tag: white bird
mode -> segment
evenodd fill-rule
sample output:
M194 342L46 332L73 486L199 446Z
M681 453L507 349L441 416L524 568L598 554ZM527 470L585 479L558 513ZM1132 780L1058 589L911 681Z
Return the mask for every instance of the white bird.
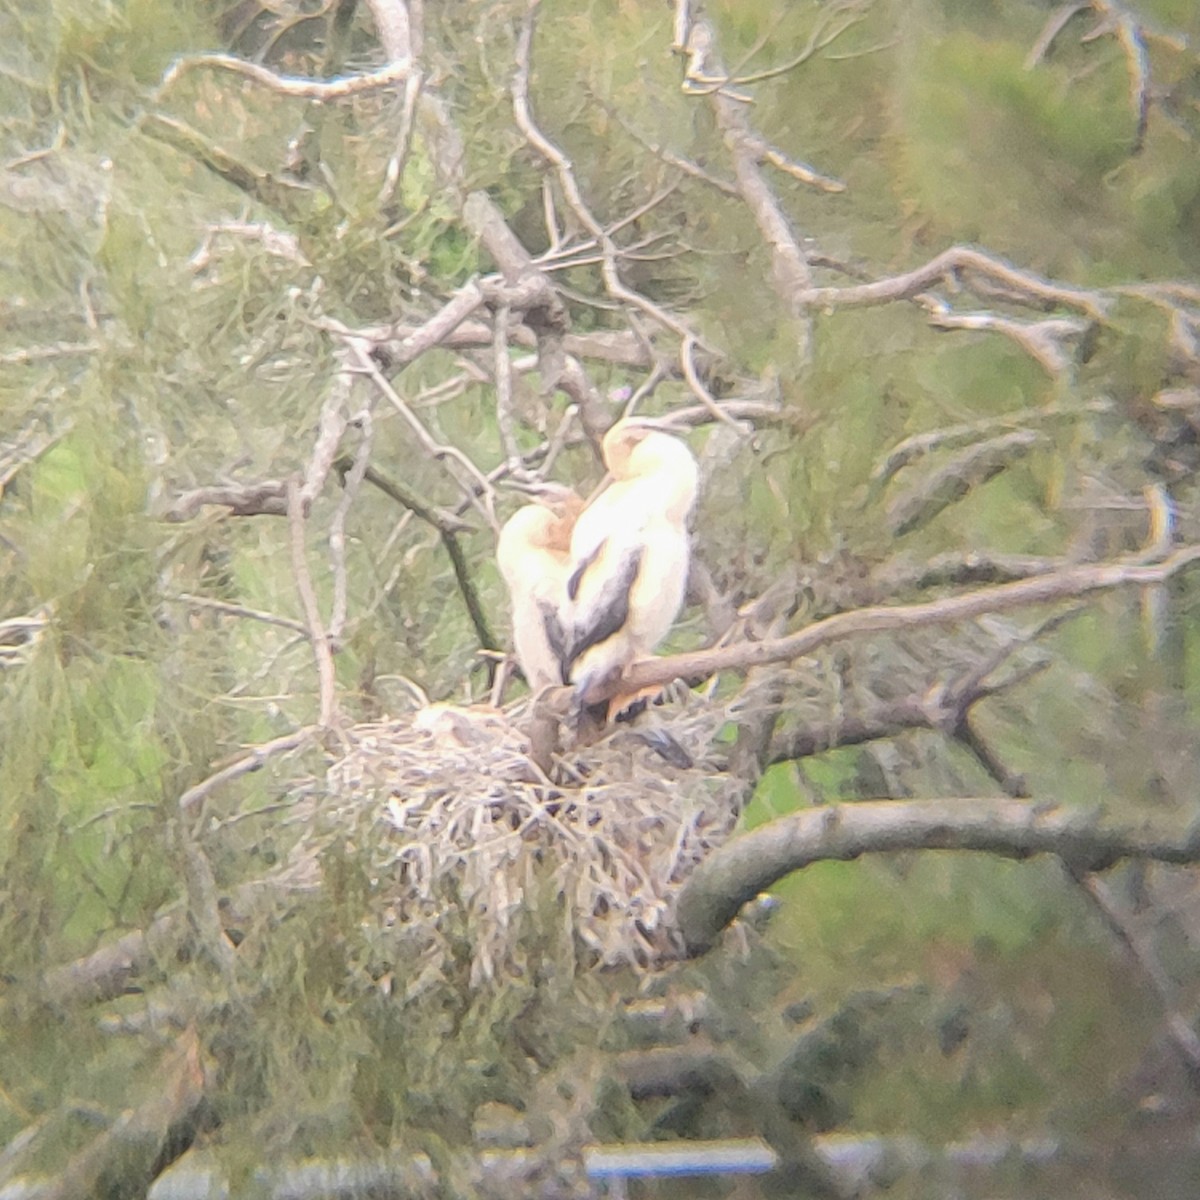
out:
M501 529L497 546L497 564L510 593L515 653L531 690L536 693L547 687L566 683L563 668L567 645L566 584L572 566L569 551L572 529L584 502L574 491L564 486L546 483L530 488L539 502L521 508Z
M601 449L613 482L586 507L575 522L570 544L571 565L566 585L570 609L570 636L564 665L579 708L610 699L610 717L629 704L633 697L617 698L620 677L629 665L649 655L668 632L684 601L690 556L687 522L698 493L698 466L686 444L664 432L662 423L644 417L619 421L606 434Z

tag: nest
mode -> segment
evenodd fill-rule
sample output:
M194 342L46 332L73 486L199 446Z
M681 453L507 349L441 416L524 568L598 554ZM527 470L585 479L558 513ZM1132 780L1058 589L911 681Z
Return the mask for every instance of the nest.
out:
M576 965L653 967L678 958L681 948L673 921L674 898L694 866L729 835L737 820L737 788L725 775L704 768L704 757L723 720L719 708L691 698L666 722L660 709L643 719L670 735L695 765L674 764L649 744L644 730L623 727L596 745L571 753L557 764L554 783L531 762L521 725L522 711L432 706L411 717L358 726L349 732L349 749L329 770L318 821L365 853L382 931L405 942L405 961L422 963L407 985L410 991L469 956L471 985L543 971L549 954L567 953Z

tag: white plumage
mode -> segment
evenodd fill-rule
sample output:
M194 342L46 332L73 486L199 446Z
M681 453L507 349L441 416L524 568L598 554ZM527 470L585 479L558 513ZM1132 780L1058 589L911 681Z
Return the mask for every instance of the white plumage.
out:
M543 484L538 493L540 503L524 506L502 527L497 546L497 563L510 593L514 641L517 658L532 692L566 682L563 670L567 642L566 587L572 564L569 551L572 528L583 502L571 489Z
M614 481L579 515L570 539L570 568L567 581L571 632L566 657L567 679L574 685L578 704L588 705L614 696L621 675L630 664L649 655L670 629L684 600L690 555L687 521L698 492L698 467L685 443L666 433L652 420L634 418L617 423L604 438L603 455Z

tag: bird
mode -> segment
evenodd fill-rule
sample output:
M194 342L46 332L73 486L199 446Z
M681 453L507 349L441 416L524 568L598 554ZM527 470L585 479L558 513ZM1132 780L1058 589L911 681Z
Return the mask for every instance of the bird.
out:
M523 486L537 501L521 508L501 527L496 554L498 566L510 594L514 644L517 658L531 691L537 693L551 686L566 684L563 668L567 645L566 586L571 567L569 551L573 526L584 502L570 487L547 482Z
M684 601L690 556L690 542L687 523L698 494L699 476L697 462L684 442L665 431L671 427L651 418L628 418L617 422L603 437L602 454L612 480L577 517L571 534L567 592L568 637L562 675L573 686L576 711L609 700L608 720L632 705L638 695L620 695L619 678L632 663L649 655L669 631Z

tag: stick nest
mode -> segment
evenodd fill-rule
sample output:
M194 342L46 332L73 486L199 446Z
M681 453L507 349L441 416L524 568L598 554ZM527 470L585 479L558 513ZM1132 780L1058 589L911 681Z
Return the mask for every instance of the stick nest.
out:
M737 820L735 783L704 766L704 757L721 723L721 714L693 698L666 721L659 710L642 719L670 733L696 765L674 766L648 744L640 731L625 728L558 761L554 783L530 761L521 710L432 706L410 717L357 726L349 732L349 750L329 768L318 823L365 855L382 932L405 943L405 960L422 964L405 983L410 993L468 958L472 986L545 970L548 954L568 954L573 965L653 967L678 958L682 949L674 930L673 899L694 866L729 835Z

